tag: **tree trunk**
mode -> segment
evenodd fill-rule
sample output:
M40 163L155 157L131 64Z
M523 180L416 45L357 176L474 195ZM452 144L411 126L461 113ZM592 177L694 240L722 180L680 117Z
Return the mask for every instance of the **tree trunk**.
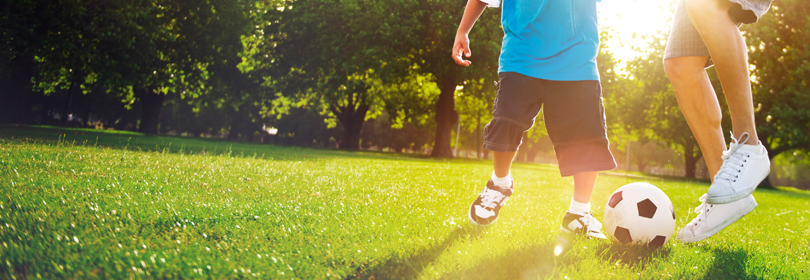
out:
M636 157L637 167L639 172L644 172L645 169L647 164L647 161L645 157Z
M238 140L239 136L239 133L243 131L245 119L244 116L245 112L245 106L241 105L238 109L234 110L231 115L231 124L227 139L233 141Z
M479 111L478 110L476 128L477 150L476 157L477 159L481 159L482 155L481 154L481 150L482 146L481 142L482 136L480 131L481 119L481 112Z
M69 120L68 121L68 116L70 113L72 104L74 99L75 93L78 89L78 79L80 75L78 71L73 73L70 86L68 92L68 98L64 108L63 107L62 120L61 119L62 125L67 125Z
M34 75L34 59L32 54L23 54L14 59L6 66L11 66L4 69L0 73L0 100L0 122L13 123L30 123L31 119L31 96L32 94L31 81Z
M687 141L684 145L684 151L685 173L685 177L691 178L695 178L695 172L697 160L698 158L694 155L693 151L695 143L692 141L687 140Z
M437 125L433 150L431 155L433 157L453 158L451 146L451 132L459 117L454 108L454 95L456 84L454 77L439 77L440 94L436 109L436 121Z
M158 134L159 119L164 99L166 95L160 93L156 93L152 88L136 88L136 96L141 100L142 110L141 120L139 128L140 132L150 135Z
M769 157L769 161L773 162L773 158L783 151L779 150L781 151L774 151L776 150L769 148L771 147L771 143L767 142L768 141L759 140L762 142L765 147ZM758 188L771 189L775 189L770 179L770 173L763 181L759 183ZM767 140L768 136L763 134L759 134L760 139L763 139Z
M353 95L349 97L349 101L347 106L334 106L330 109L337 117L338 120L344 128L342 139L340 146L341 149L355 150L359 150L360 146L360 137L363 124L367 113L370 108L370 105L365 103L365 99L362 95L367 93L363 92L364 93L358 93L359 97L355 99ZM360 105L354 105L358 103Z
M360 136L365 117L370 105L360 105L355 111L345 107L341 108L346 111L342 116L338 116L338 121L339 120L344 129L340 148L351 150L358 150L360 146Z
M763 181L759 183L758 188L771 189L775 189L775 188L770 180L770 175L768 175Z
M534 162L536 158L536 157L540 150L538 146L540 146L538 144L534 144L530 149L527 149L526 154L526 162Z

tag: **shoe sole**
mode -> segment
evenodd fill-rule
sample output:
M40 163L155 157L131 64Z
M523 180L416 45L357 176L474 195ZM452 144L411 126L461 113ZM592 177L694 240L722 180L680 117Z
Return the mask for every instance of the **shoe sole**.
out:
M746 197L751 194L756 190L757 186L756 185L752 188L748 189L741 193L737 193L729 196L715 197L706 196L706 202L710 204L725 204L733 202Z
M468 210L468 217L470 224L476 227L483 228L490 226L495 223L496 220L497 222L498 217L496 217L493 221L488 224L480 224L474 221L474 220L471 213L473 211Z
M709 232L705 234L688 238L678 238L681 242L686 243L692 243L700 241L710 237L732 224L749 213L755 209L758 205L754 199L752 202L747 204L730 218L725 221L721 224L713 229Z
M467 212L468 214L468 218L471 225L482 228L487 227L495 223L499 217L500 212L498 214L494 220L493 220L488 224L483 225L476 222L474 220L471 213L472 212L469 208ZM505 206L509 198L508 196L507 198L505 198L507 201L503 201L501 207ZM513 181L513 185L514 187L514 183ZM473 207L472 205L471 208Z
M746 197L754 192L760 183L767 177L770 172L769 168L768 171L763 174L758 182L750 188L743 190L743 192L730 195L726 196L715 197L706 195L706 202L713 204L725 204L733 202Z
M607 240L608 238L606 235L602 234L602 236L592 235L594 234L589 233L585 234L581 234L574 232L571 231L562 226L561 225L558 237L563 238L567 237L567 239L571 239L572 240L578 236L583 236L588 239Z

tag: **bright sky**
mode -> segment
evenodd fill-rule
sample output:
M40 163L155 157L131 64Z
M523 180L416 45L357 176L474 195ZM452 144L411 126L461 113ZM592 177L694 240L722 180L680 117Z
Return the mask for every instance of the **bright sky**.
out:
M634 45L641 46L647 44L640 38L633 38L634 33L641 35L654 33L658 30L666 31L667 34L670 27L667 21L671 17L674 10L675 0L602 0L598 7L600 25L608 27L613 30L613 38L606 43L608 48L613 52L616 58L625 62L639 55L630 48Z

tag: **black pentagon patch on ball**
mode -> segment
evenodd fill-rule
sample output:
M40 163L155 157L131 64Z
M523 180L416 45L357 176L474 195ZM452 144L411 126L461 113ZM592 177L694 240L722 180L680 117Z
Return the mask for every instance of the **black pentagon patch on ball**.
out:
M642 201L637 203L639 216L647 218L653 218L653 217L656 212L657 208L653 202L649 199L646 199Z
M628 229L618 226L617 226L614 231L614 235L619 242L624 244L632 242L632 238Z
M651 241L650 241L648 245L651 247L661 247L664 243L666 241L666 237L664 236L658 235Z
M614 207L623 199L622 195L622 191L617 191L619 192L616 192L610 197L608 205L609 206L612 208L616 208Z

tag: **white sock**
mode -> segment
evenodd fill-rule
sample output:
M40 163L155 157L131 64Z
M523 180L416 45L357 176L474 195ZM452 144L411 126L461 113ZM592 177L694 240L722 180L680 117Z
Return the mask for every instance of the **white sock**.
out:
M491 177L491 179L495 186L506 188L507 188L511 187L512 183L512 179L511 172L504 177L498 177L496 176L494 170Z
M569 211L579 213L589 213L590 209L590 202L586 203L582 203L575 201L572 197L570 206Z

